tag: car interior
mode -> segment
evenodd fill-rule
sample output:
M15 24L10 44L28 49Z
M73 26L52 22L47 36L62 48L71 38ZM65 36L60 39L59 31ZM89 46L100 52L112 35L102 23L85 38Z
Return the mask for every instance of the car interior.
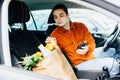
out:
M48 31L31 31L27 30L26 21L27 23L30 19L30 15L32 14L29 7L25 2L12 0L9 5L9 13L8 17L9 27L9 38L10 42L9 47L10 45L10 51L12 59L12 66L18 67L19 68L23 68L22 65L15 63L21 60L21 57L23 57L27 55L31 55L37 51L39 51L40 50L36 47L41 43L45 45L45 42L44 42L47 36L49 36L52 31L56 28L56 25L50 25L47 30ZM112 47L116 48L116 50L120 55L120 45L116 43L118 42L119 44L119 34L120 30L117 24L113 32L109 35L107 39L106 38L104 39L97 36L94 35L96 34L92 34L92 35L95 39L96 43L100 42L99 43L98 45L97 43L97 47L103 47L103 51L107 50L107 48ZM65 55L70 64L73 69L75 73L78 78L79 79L86 78L92 80L102 80L100 75L101 75L103 71L84 70L79 71L75 69L71 63L70 62L66 55ZM54 23L53 17L50 15L48 20L48 24ZM102 36L102 35L98 33L97 35ZM14 26L16 26L19 28L14 28ZM33 23L35 24L34 21ZM106 74L108 74L107 72Z

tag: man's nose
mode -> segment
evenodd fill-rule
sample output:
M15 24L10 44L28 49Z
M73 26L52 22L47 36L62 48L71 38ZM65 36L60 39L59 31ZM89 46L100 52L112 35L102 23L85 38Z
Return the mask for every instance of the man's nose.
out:
M60 21L62 19L59 17L58 16L57 21Z

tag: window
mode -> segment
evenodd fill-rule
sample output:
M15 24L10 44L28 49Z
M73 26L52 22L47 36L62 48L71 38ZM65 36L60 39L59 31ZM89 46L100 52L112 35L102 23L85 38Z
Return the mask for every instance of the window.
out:
M108 31L106 32L111 32L113 31L116 24L116 21L115 21L104 15L98 12L92 10L86 9L79 9L71 8L73 9L69 9L69 13L71 21L83 22L86 26L87 26L91 33L94 32L103 32ZM44 31L46 31L48 27L47 21L50 13L52 11L50 10L39 10L37 11L32 11L32 13L34 17L37 27L37 30ZM35 26L32 19L30 19L30 20L27 24L27 29L30 30L36 30Z
M37 30L46 31L48 27L48 24L47 23L49 15L51 10L40 10L36 11L32 11L32 14L34 18L37 28ZM33 21L32 17L30 17L30 21L28 22L27 23L27 29L30 30L36 30L35 25Z

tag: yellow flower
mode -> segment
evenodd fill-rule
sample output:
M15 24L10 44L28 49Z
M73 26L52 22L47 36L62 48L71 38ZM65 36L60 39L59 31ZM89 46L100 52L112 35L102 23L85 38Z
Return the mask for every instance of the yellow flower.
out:
M27 55L24 57L22 57L22 61L17 62L23 65L25 70L32 70L33 67L38 63L43 60L43 58L42 53L38 51L39 52L37 52L34 54L30 56L27 56Z
M41 57L42 55L42 53L40 52L35 52L37 53L33 54L33 56Z

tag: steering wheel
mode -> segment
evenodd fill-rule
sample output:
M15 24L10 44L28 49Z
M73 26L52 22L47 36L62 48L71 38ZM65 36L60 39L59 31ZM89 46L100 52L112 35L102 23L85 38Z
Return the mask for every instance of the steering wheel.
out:
M115 27L114 31L111 33L109 37L105 40L105 45L104 43L103 49L104 49L109 46L115 41L119 34L120 30L118 25L118 23Z

